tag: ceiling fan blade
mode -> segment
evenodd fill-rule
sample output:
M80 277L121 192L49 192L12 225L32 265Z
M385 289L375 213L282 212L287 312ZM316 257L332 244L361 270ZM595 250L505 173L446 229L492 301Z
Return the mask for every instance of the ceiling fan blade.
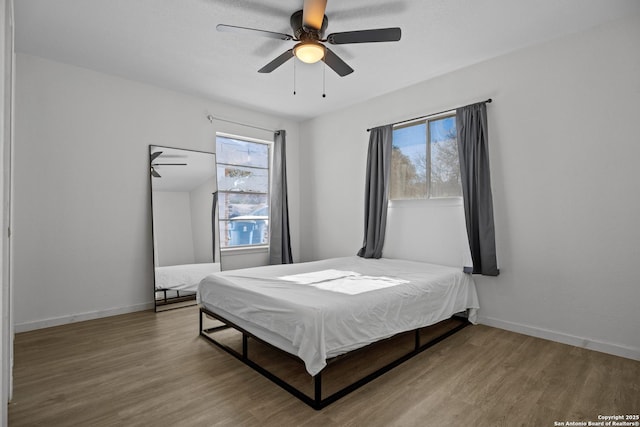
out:
M316 30L320 30L322 28L326 7L327 0L305 0L303 8L303 26Z
M343 77L355 71L332 51L326 47L325 51L325 55L323 61L339 75Z
M153 177L160 178L161 176L158 172L157 173L153 167L151 169L151 173Z
M157 151L159 152L155 152L151 154L151 156L150 160L152 161L154 160L162 154L162 151Z
M327 38L327 42L334 44L370 43L371 42L384 42L399 41L401 38L401 29L397 27L391 28L373 29L367 30L343 32L330 34Z
M293 57L293 49L290 49L285 52L263 67L257 72L262 73L269 73L273 71L280 66Z
M248 35L264 37L275 39L284 40L292 40L293 36L286 34L256 29L222 24L218 24L216 27L217 30L221 32L231 32Z
M151 165L154 166L187 166L187 164L185 163L155 163Z
M185 158L189 157L187 155L179 154L173 154L163 153L163 159L178 158Z

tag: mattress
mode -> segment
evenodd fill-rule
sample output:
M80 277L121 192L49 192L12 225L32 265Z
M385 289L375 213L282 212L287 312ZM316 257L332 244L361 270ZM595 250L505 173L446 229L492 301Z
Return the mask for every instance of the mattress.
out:
M268 266L219 272L205 277L198 286L198 301L204 307L243 328L267 342L302 359L309 374L315 375L325 367L327 359L345 353L399 333L434 324L462 311L469 310L469 320L474 324L479 306L474 282L471 276L456 268L412 261L392 259L366 259L354 256L305 263Z
M220 263L200 263L198 264L190 264L156 267L155 270L155 286L156 290L170 290L191 291L195 292L200 281L206 276L212 273L220 271Z

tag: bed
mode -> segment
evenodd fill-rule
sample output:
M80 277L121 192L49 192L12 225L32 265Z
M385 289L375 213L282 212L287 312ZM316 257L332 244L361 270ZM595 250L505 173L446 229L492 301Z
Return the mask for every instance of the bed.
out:
M305 263L269 266L220 272L208 276L198 284L198 301L200 305L200 335L215 344L221 345L211 336L218 328L206 329L202 326L203 315L215 318L244 333L243 353L245 353L247 337L252 337L299 358L316 382L316 395L313 399L300 395L250 364L255 369L315 408L320 409L340 397L322 398L322 392L318 388L323 370L333 358L407 331L417 331L461 313L467 314L459 329L470 323L475 323L478 301L473 279L461 269L412 261L392 259L365 259L358 257L345 257ZM427 348L424 344L416 342L415 354ZM235 354L239 359L246 359L246 354Z
M157 267L155 269L155 281L156 301L162 304L166 304L178 300L193 299L196 293L199 282L206 276L212 273L220 271L220 263L199 263L197 264L187 264Z

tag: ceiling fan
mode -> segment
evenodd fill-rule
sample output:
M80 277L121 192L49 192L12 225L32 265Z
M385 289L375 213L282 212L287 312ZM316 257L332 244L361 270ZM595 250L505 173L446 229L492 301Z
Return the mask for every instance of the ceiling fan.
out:
M185 166L188 164L186 163L153 163L153 161L159 157L163 152L162 151L158 151L151 154L151 159L150 157L151 165L151 175L156 178L161 178L161 175L156 171L155 167L160 166Z
M241 33L282 40L291 40L299 42L292 48L288 50L260 69L259 73L270 73L290 59L295 56L300 60L307 63L314 63L321 60L341 76L345 76L355 71L324 44L327 43L337 45L344 44L399 41L401 37L401 29L397 27L333 33L324 38L324 33L328 24L328 19L325 13L327 0L305 0L302 10L293 13L290 18L290 22L294 36L286 34L249 28L220 24L216 25L217 31Z

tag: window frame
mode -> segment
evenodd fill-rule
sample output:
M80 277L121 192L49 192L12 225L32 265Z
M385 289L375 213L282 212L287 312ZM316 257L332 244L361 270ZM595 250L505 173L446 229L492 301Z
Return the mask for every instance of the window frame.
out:
M221 190L218 185L218 194L265 194L269 206L271 186L271 174L273 154L273 141L240 135L222 132L216 132L216 171L218 165L233 166L244 168L262 169L267 171L267 193L243 191L244 192ZM219 137L266 145L268 154L267 168L231 163L219 162L217 152L217 138ZM270 229L271 225L270 216L270 211L267 212L268 230L267 229L268 239L266 243L228 246L223 246L223 241L221 235L220 248L221 252L236 252L241 251L243 252L262 251L269 248L271 236ZM232 220L228 218L222 219L220 206L218 203L218 222L229 222ZM218 231L220 234L220 225L218 225Z
M462 188L460 188L460 195L446 196L432 196L432 190L431 173L432 169L431 148L431 128L430 123L436 121L452 117L456 118L456 110L451 110L434 115L393 125L392 132L397 129L401 129L423 124L425 124L426 140L426 197L420 197L412 198L408 197L392 198L391 193L391 185L389 185L389 193L388 198L389 202L429 201L451 200L453 201L462 199ZM457 131L457 121L456 123L456 133ZM456 142L457 144L457 135Z

